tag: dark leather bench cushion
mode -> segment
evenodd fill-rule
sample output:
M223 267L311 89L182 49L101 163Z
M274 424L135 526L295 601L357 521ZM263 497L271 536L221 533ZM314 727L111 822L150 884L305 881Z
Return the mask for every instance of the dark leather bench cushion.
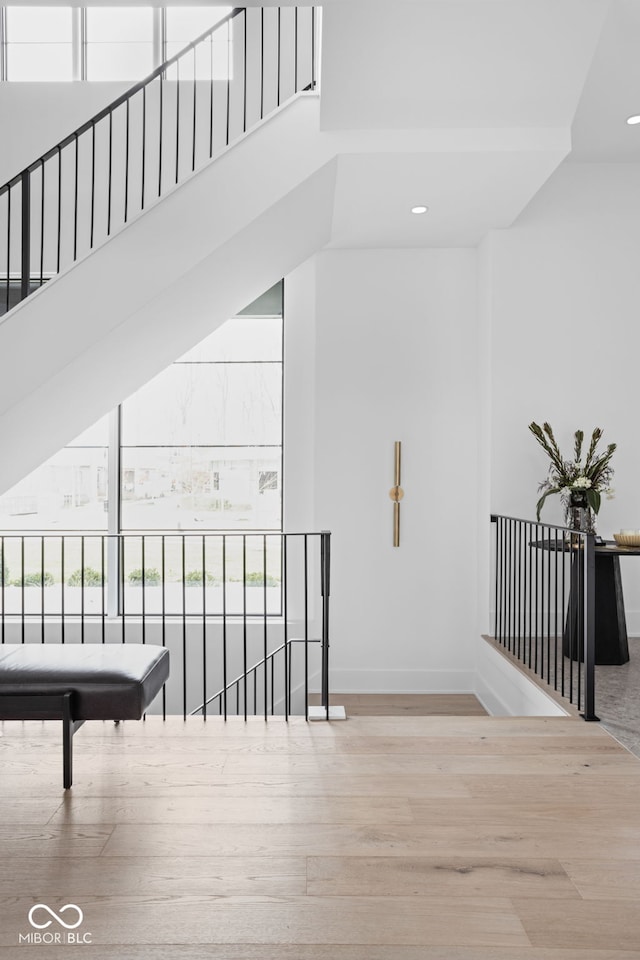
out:
M162 687L169 675L169 654L167 649L154 645L120 644L12 645L0 645L0 718L2 714L2 695L47 694L61 695L71 690L73 719L82 720L97 719L112 720L139 719Z

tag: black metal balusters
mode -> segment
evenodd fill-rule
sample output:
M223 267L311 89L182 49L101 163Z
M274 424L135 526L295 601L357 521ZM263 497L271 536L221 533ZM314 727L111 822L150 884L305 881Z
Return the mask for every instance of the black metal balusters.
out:
M242 716L307 715L310 688L321 689L323 707L329 716L329 620L330 534L150 532L114 535L84 531L66 533L0 534L0 642L5 643L157 643L170 649L173 667L171 679L162 698L162 713L229 716L235 709Z
M495 525L493 544L494 581L492 586L494 639L505 650L583 712L585 719L594 719L595 671L594 601L595 560L593 535L550 525L492 514L491 520Z

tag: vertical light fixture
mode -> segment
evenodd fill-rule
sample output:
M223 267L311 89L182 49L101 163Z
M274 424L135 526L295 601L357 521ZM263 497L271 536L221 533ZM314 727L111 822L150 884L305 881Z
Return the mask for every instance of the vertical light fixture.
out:
M393 547L399 547L400 543L400 502L404 496L404 492L401 486L401 441L396 441L394 447L394 485L389 492L389 496L393 503Z

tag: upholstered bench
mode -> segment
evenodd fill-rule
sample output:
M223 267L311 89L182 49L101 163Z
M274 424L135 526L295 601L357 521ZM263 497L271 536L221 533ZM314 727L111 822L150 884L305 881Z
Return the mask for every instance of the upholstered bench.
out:
M0 720L61 719L63 726L63 781L65 790L72 784L72 736L86 720L114 720L140 719L169 676L169 653L165 648L154 645L112 644L32 644L18 645L0 644Z

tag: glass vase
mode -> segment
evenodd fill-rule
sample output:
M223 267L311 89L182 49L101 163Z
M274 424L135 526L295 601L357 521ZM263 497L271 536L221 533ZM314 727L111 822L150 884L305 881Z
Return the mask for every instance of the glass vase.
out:
M577 494L572 494L570 497L565 509L565 524L569 529L586 533L595 533L596 529L596 516L593 510L589 506L585 495Z

